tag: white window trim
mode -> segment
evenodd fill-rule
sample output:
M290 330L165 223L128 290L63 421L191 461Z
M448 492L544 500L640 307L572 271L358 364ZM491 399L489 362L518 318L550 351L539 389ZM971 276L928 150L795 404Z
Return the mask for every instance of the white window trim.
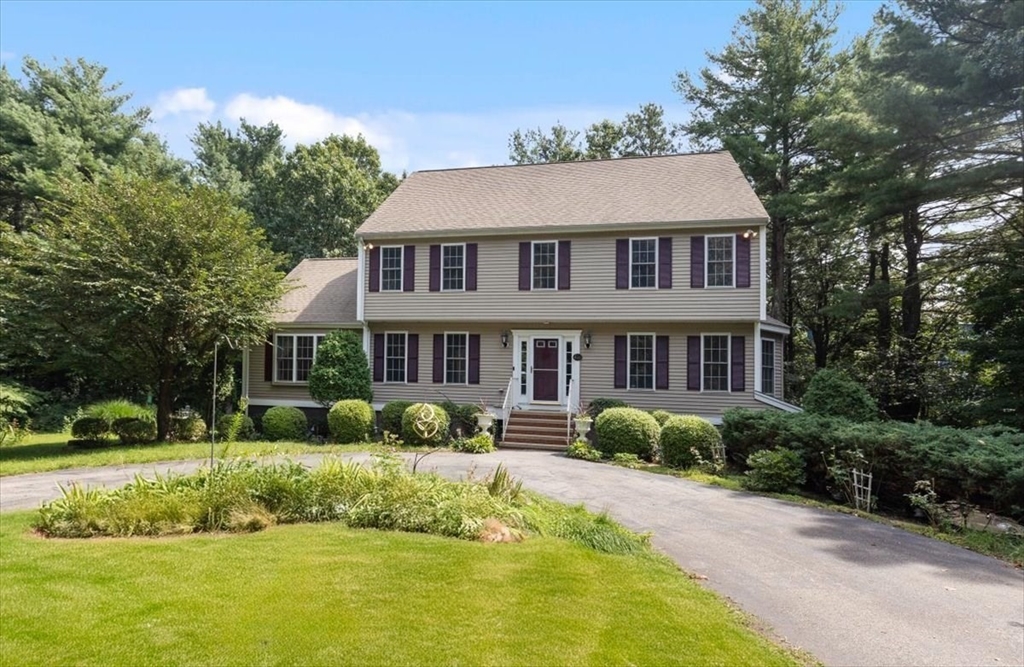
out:
M469 333L462 331L444 331L444 384L452 386L465 386L469 384ZM448 353L448 342L447 337L450 335L461 335L465 336L465 371L466 381L461 383L449 382L447 373L449 356Z
M760 342L760 357L759 361L761 366L761 371L760 384L758 391L762 393L775 396L775 375L777 356L777 343L775 339L771 338L762 338ZM765 376L765 368L763 364L764 358L764 345L767 343L771 344L772 350L771 355L772 361L771 372L770 376ZM772 383L772 392L764 392L764 382L766 377L770 377Z
M467 258L466 243L452 243L448 244L441 244L440 257L440 291L445 292L462 292L466 291L467 270ZM444 273L445 269L444 262L444 251L446 247L455 247L460 245L463 249L462 256L462 288L458 289L446 289L444 285Z
M274 333L273 360L273 383L296 385L308 385L308 380L301 381L294 379L297 373L297 342L293 340L292 347L293 352L292 365L292 379L279 379L278 374L278 339L284 337L311 336L313 337L313 352L314 364L319 345L318 338L327 336L327 332L297 331L298 332L278 333Z
M400 245L380 246L380 263L378 281L379 279L378 290L381 292L404 292L404 246ZM399 289L385 289L383 280L384 276L384 267L383 265L385 249L399 248L400 252L399 273Z
M408 331L384 331L384 347L383 358L384 362L383 375L383 384L399 385L404 384L408 384ZM404 368L403 377L403 381L389 381L387 372L388 366L388 335L404 335L404 350L405 352L403 360Z
M650 332L627 332L626 361L626 390L636 392L652 392L657 391L657 334ZM651 388L631 388L631 382L630 366L631 362L631 338L634 336L650 336L652 345L652 384Z
M704 282L705 288L716 289L732 289L736 288L736 275L737 271L736 258L737 243L735 234L717 234L715 235L706 235L704 243L705 244L704 255ZM725 285L711 286L709 279L709 241L713 238L727 238L731 239L732 258L732 276L730 285Z
M628 283L629 289L644 290L658 289L658 278L660 271L660 243L658 237L631 237L628 239L629 245L628 251L629 253L629 266ZM633 241L647 241L653 240L655 244L654 279L654 285L647 287L635 287L632 285L633 251Z
M731 354L732 350L732 333L713 333L701 333L701 364L700 369L701 389L701 393L721 394L731 392L732 388L731 384L732 362ZM726 348L727 354L726 371L726 389L720 390L705 389L704 384L704 367L706 362L705 357L705 337L723 336L727 338L727 343Z
M530 271L531 291L556 291L558 288L559 262L559 243L556 239L552 241L531 241L531 266ZM555 246L554 255L554 286L550 288L539 288L535 286L535 268L534 264L535 256L535 246L539 244L552 244Z

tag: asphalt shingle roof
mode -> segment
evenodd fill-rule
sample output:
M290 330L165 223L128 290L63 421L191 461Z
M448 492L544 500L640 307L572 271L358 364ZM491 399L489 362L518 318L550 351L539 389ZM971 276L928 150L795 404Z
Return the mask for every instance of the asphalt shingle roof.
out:
M279 323L285 324L328 323L357 323L358 258L303 259L287 276L286 281L293 289L284 295L279 305L279 312L275 319Z

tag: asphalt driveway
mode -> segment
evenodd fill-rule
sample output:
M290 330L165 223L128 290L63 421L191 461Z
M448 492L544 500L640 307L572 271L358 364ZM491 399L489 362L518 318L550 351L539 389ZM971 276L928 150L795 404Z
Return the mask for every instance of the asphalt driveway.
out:
M593 510L604 510L633 530L654 532L653 543L687 571L707 578L703 583L764 621L780 638L815 655L827 665L1024 665L1024 573L997 560L967 550L856 517L643 472L573 460L557 454L529 451L503 451L491 455L433 454L420 463L420 470L432 469L448 477L483 476L502 461L529 488L566 502L582 502ZM120 485L139 472L194 470L202 462L182 462L108 468L81 469L0 478L0 511L31 508L59 495L58 484ZM316 455L295 457L312 466L320 460Z

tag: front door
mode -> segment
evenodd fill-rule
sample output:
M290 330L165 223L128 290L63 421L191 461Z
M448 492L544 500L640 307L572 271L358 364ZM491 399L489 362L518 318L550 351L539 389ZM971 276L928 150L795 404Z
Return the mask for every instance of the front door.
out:
M533 338L533 401L549 401L556 402L560 400L559 391L559 348L560 338Z

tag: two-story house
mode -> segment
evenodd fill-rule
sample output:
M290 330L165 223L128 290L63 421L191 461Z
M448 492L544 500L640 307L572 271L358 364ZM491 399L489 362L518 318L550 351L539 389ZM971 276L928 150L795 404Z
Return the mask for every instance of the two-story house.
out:
M617 398L639 408L697 414L718 422L724 410L733 406L791 408L782 401L782 341L789 329L766 315L765 210L728 152L563 163L424 171L411 174L358 230L359 256L353 259L306 260L288 276L301 286L285 298L272 345L248 355L243 386L255 411L277 403L315 409L304 386L320 335L341 326L361 330L372 370L375 409L392 400L485 403L511 426L539 413L561 418L596 398Z

